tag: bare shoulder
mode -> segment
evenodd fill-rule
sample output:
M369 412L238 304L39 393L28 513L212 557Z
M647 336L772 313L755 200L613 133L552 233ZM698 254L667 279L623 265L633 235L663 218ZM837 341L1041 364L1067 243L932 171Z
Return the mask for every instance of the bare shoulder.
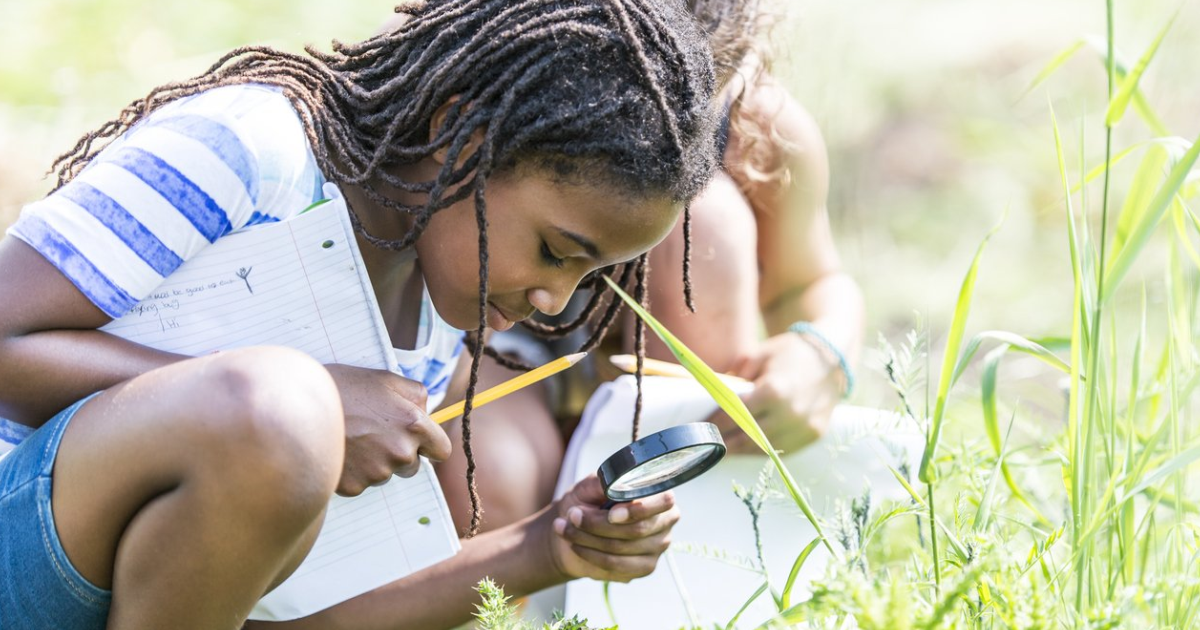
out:
M771 215L783 201L782 197L801 197L810 199L809 206L823 204L828 191L829 167L826 145L819 126L812 115L786 88L777 78L763 72L744 87L732 124L729 148L725 157L728 170L760 214Z

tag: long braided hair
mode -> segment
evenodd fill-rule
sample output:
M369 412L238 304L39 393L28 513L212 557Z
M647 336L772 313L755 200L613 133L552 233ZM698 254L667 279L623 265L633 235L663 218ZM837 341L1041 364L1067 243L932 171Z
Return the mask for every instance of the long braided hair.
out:
M473 196L479 235L479 328L468 336L472 359L462 427L472 514L468 537L477 532L482 519L470 441L470 419L484 345L488 278L488 221L485 196L487 177L531 165L563 181L607 185L627 196L667 195L685 205L707 181L715 167L715 122L710 102L714 86L711 56L705 37L678 0L428 0L406 2L395 9L406 18L397 28L353 45L334 41L329 53L306 47L307 57L257 45L235 49L193 79L161 86L127 106L117 117L84 136L51 167L61 188L111 141L167 102L221 86L254 83L278 87L296 109L321 172L333 183L359 186L371 202L411 216L411 228L400 240L386 240L366 232L354 208L349 211L354 228L374 246L395 251L413 246L436 211ZM622 305L605 287L601 274L613 278L645 299L646 257L597 272L581 283L593 291L587 307L575 321L556 326L529 322L527 326L546 336L561 336L592 322L595 328L583 349L597 346ZM391 167L422 161L444 151L443 165L431 181L409 181L392 174ZM416 205L395 200L388 189L420 194L424 202ZM442 123L430 132L437 111L447 105Z

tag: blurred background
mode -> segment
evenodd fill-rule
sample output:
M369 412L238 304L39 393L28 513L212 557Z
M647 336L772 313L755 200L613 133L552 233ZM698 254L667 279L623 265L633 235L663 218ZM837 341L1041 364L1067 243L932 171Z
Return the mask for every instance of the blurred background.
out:
M935 338L947 326L961 280L982 237L1005 216L982 265L968 332L999 327L1036 338L1069 333L1071 289L1062 193L1047 102L1052 101L1062 129L1072 180L1079 180L1081 153L1088 168L1103 161L1105 80L1101 56L1086 45L1045 82L1027 93L1032 80L1057 54L1086 36L1104 37L1105 5L1101 0L841 0L776 0L784 16L772 34L778 55L775 70L820 123L830 151L833 177L830 209L845 264L863 285L869 308L867 344L873 346L879 333L898 339L920 319L928 322ZM354 40L368 36L391 15L392 2L371 0L350 3L313 0L210 0L202 4L140 0L0 0L0 228L14 220L23 204L42 196L51 186L43 173L82 133L113 117L120 108L158 84L200 73L231 47L266 43L295 52L308 42L326 50L331 39ZM1143 91L1172 134L1192 139L1200 132L1200 88L1193 61L1200 58L1200 7L1193 3L1147 0L1116 2L1117 50L1131 66L1178 9L1178 18L1142 82ZM1153 136L1132 112L1117 129L1114 146L1119 149ZM891 405L886 383L867 375L858 403ZM1088 213L1099 217L1099 185L1089 187ZM1161 272L1146 277L1152 308ZM1116 171L1131 174L1138 160L1130 159ZM1114 207L1119 207L1121 186L1114 188Z

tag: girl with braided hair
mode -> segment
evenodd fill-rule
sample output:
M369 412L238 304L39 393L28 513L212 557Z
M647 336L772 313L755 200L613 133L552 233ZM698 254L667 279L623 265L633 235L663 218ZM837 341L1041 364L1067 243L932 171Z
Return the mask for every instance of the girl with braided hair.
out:
M537 312L558 314L581 281L597 288L605 274L643 295L647 251L665 237L715 168L712 66L707 42L678 3L655 0L427 0L399 6L406 19L400 28L356 44L334 43L332 52L295 55L260 46L237 49L192 80L160 86L83 139L54 164L59 187L25 209L0 246L0 439L19 444L0 459L0 559L0 618L6 628L240 628L257 600L296 569L314 540L331 494L353 495L396 474L411 474L420 456L446 459L451 441L426 415L459 382L465 382L464 448L470 456L470 413L486 329L503 330ZM404 378L389 372L318 363L297 351L259 346L194 358L157 352L96 330L133 307L182 262L230 232L296 215L330 183L343 192ZM517 595L581 576L624 581L651 572L679 515L669 493L608 509L594 477L534 515L466 542L454 558L288 626L435 629L464 622L473 608L473 585L488 575ZM600 291L587 311L597 340L616 317L618 300ZM464 330L474 340L458 365Z
M830 171L824 141L813 118L770 73L766 34L776 15L769 0L687 0L689 10L710 39L720 91L713 105L720 113L721 169L690 205L690 235L682 219L663 242L652 250L647 261L655 279L646 288L652 313L715 370L735 373L756 383L746 403L776 448L790 453L804 447L825 432L833 408L852 388L851 368L861 346L864 317L863 299L856 281L842 270L826 207ZM528 388L479 411L477 460L482 494L489 504L484 529L500 527L531 514L551 502L571 426L598 382L620 375L602 355L635 351L639 341L630 324L614 326L615 331L587 364L544 383L543 389ZM470 498L458 483L467 463L457 450L438 469L453 516L465 526L471 515ZM554 342L548 351L519 331L496 336L494 346L535 364L567 350L579 341ZM731 453L758 451L724 413L718 412L711 420L721 426ZM645 356L674 361L666 347L653 337L646 340ZM483 369L488 384L510 377L510 373L486 360ZM692 303L678 287L689 262ZM519 465L511 465L511 453L525 454Z

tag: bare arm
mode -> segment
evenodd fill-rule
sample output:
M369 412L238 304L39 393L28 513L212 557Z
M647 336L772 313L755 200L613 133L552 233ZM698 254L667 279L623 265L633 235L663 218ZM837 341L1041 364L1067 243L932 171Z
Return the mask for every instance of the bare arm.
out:
M352 630L430 630L454 628L468 620L480 599L473 587L486 576L500 584L509 596L520 597L576 577L625 582L652 572L661 553L668 546L670 530L680 516L670 492L623 504L610 511L600 508L605 499L595 475L581 481L572 491L543 510L519 522L463 542L463 548L455 557L307 618L281 624L249 623L247 629L278 627L294 630L323 629ZM629 517L621 522L612 522L623 508Z
M863 302L856 282L843 272L829 224L827 201L829 186L829 166L825 143L813 118L773 78L766 76L750 89L743 103L743 115L777 139L766 155L767 169L786 168L785 175L761 181L747 177L738 163L749 150L745 139L735 136L730 149L733 175L755 211L758 238L759 279L759 300L768 336L784 332L791 323L801 320L813 322L851 357L858 353L862 332Z
M158 367L180 360L185 357L149 349L94 329L111 321L50 263L31 247L16 238L7 237L0 241L0 330L0 416L37 428L56 413L86 395L112 386Z

